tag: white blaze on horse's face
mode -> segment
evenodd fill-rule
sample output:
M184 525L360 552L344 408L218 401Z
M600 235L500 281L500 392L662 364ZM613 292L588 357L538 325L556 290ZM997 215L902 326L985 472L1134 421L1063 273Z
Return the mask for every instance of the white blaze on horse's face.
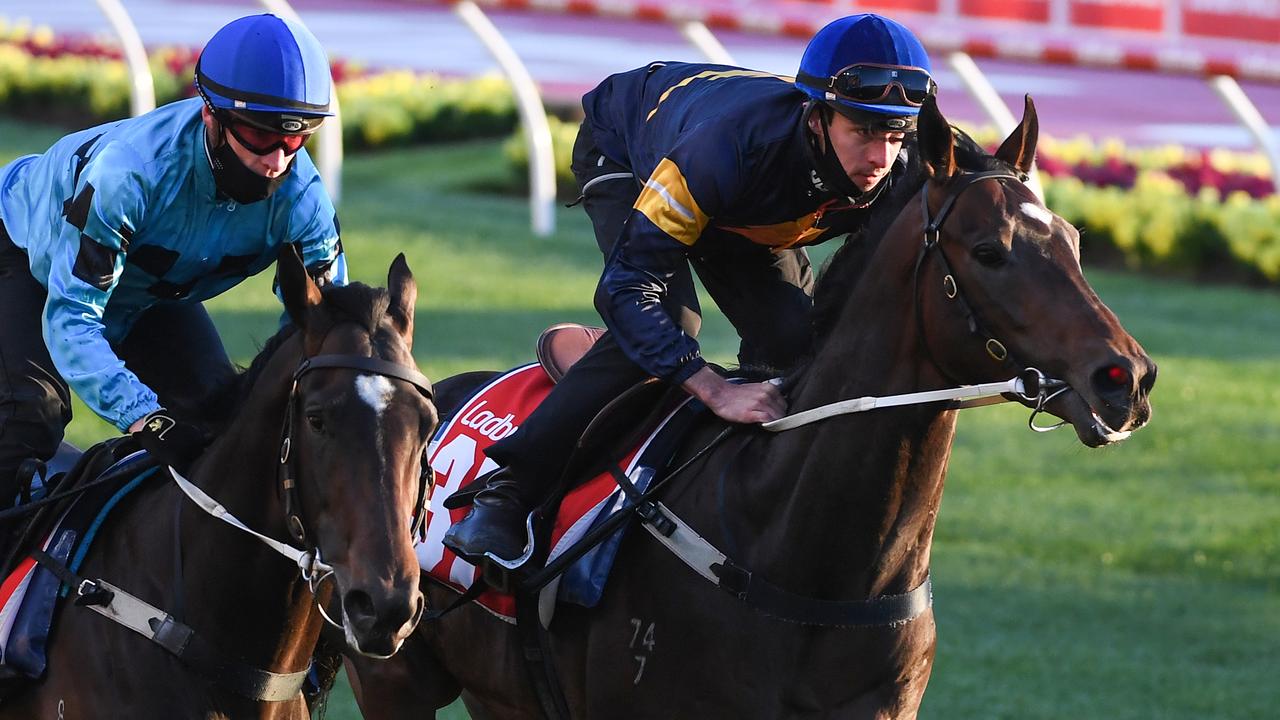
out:
M1040 237L1041 252L1048 258L1050 252L1048 244L1061 235L1066 235L1061 238L1065 242L1078 264L1080 258L1078 240L1072 228L1047 208L1038 202L1024 201L1018 205L1025 224L1036 235Z
M1045 226L1047 232L1052 224L1053 214L1046 208L1030 202L1024 202L1019 206L1023 214Z
M356 392L362 400L372 407L376 416L380 417L388 406L395 389L387 377L379 375L358 375L355 380Z

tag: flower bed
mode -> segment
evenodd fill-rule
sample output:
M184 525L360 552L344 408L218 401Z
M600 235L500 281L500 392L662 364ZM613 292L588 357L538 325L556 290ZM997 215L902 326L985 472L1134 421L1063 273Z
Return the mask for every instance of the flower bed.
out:
M1202 178L1256 178L1266 162L1249 155L1217 152L1196 155L1173 147L1136 151L1126 155L1116 142L1095 146L1079 140L1063 143L1042 136L1038 158L1048 206L1081 230L1084 261L1207 279L1280 285L1280 196L1268 193L1257 199L1244 189L1231 189L1225 194ZM570 155L578 125L551 119L559 196L566 198L576 196L576 183L569 169ZM508 139L503 149L513 171L513 185L523 185L529 163L522 133ZM1081 178L1055 170L1061 167L1092 168Z
M373 74L361 66L335 59L331 66L343 115L344 143L354 149L507 135L515 126L517 114L512 94L505 80L496 77L456 80L404 71ZM93 39L55 37L49 30L9 24L0 17L0 112L79 128L129 115L130 79L119 49ZM194 95L192 82L198 51L189 48L163 47L149 53L157 105Z

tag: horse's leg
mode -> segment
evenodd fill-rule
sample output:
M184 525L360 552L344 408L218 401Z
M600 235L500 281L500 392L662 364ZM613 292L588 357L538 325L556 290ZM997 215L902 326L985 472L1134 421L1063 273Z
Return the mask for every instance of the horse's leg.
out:
M458 697L461 687L435 656L419 630L410 636L395 655L388 659L379 660L358 656L347 656L345 661L349 679L357 701L364 717L392 720L414 718L435 717L435 710L446 706Z

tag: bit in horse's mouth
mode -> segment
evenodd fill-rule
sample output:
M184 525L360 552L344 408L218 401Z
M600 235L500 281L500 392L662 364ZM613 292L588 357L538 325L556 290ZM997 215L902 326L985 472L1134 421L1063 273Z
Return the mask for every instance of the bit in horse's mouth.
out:
M1111 428L1096 412L1091 410L1091 415L1094 422L1094 431L1104 440L1104 444L1110 444L1122 441L1126 439L1132 434L1132 430L1117 431Z

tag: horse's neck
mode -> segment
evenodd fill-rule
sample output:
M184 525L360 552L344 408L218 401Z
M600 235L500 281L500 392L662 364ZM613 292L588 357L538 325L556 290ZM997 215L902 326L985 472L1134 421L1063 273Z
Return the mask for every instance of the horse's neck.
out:
M185 499L181 533L184 585L193 628L208 635L215 645L248 663L273 672L292 672L304 667L318 636L321 620L314 611L312 595L291 562L254 537L210 516ZM196 467L192 479L247 527L270 537L293 544L287 534L277 488L278 447L288 394L275 383L260 382L263 391L252 394L226 432L210 447Z
M940 412L935 405L882 409L834 418L786 432L760 443L761 493L746 488L747 502L769 502L774 506L766 544L775 575L831 596L847 597L905 590L921 579L928 563L929 549L954 429L954 412ZM867 273L790 398L791 413L850 398L889 395L941 387L942 383L917 340L914 298L911 294L912 258L876 259L875 273Z

